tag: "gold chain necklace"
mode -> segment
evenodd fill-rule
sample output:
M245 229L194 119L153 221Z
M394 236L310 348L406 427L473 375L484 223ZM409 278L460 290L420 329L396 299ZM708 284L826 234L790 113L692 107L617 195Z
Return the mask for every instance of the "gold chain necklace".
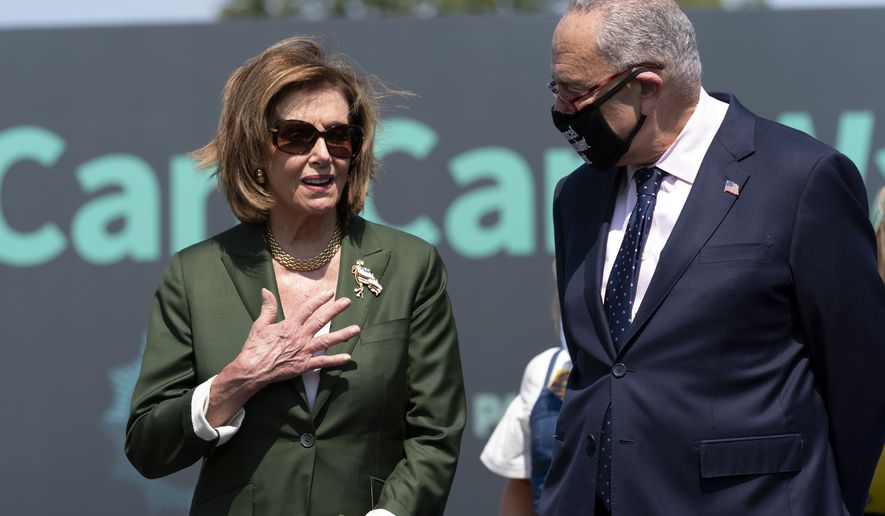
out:
M341 227L340 223L336 222L335 228L328 244L317 256L307 259L298 259L285 252L278 244L274 236L268 220L265 226L265 237L272 256L287 269L297 272L307 272L317 270L329 263L340 247L341 237Z

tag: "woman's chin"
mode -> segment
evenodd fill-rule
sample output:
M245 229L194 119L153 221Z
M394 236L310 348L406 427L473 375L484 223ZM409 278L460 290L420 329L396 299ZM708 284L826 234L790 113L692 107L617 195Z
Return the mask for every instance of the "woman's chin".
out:
M319 202L314 200L305 202L295 202L289 205L288 209L280 210L286 212L279 214L285 216L321 216L335 212L337 204L331 200Z

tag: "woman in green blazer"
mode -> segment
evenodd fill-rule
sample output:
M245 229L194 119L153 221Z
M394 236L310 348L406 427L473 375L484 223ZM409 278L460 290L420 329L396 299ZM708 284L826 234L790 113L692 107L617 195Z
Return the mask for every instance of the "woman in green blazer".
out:
M226 83L218 133L196 156L203 166L218 165L217 175L233 211L242 224L174 255L154 299L144 358L127 426L126 455L145 477L165 476L203 459L191 509L191 515L405 516L442 514L454 474L465 417L465 401L455 325L447 293L445 269L435 249L419 239L358 217L374 170L375 94L367 80L308 38L292 38L276 44L240 67Z

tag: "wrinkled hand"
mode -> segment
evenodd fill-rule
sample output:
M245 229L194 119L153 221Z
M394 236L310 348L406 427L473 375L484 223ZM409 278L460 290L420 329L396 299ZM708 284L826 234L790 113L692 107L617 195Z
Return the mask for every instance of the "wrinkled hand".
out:
M234 361L246 375L260 386L293 378L313 369L343 365L351 359L349 354L319 355L315 354L355 336L360 332L360 327L353 325L315 338L316 333L352 303L347 297L332 301L333 292L327 292L308 299L293 315L278 323L274 323L278 310L277 301L270 291L262 288L262 301L261 312L253 324L242 350Z
M349 354L321 355L316 354L359 334L360 328L354 325L316 337L316 333L352 303L347 297L332 301L334 293L330 291L310 298L293 314L283 321L274 323L278 309L276 298L269 290L262 289L262 304L260 314L251 327L249 334L240 353L212 382L205 417L214 428L226 424L255 393L268 384L294 378L310 370L343 365L352 359Z
M359 334L360 326L351 326L317 337L313 335L350 305L350 299L345 297L330 302L334 293L328 292L309 298L293 315L275 324L277 313L277 299L266 289L261 289L261 312L253 324L242 350L235 361L252 380L260 385L291 379L313 369L343 365L350 360L350 355L343 353L336 355L314 355Z

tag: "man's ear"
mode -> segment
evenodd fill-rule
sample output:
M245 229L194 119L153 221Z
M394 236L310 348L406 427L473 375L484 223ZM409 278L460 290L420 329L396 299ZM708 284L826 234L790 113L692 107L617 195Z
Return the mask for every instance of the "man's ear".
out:
M662 93L663 81L660 75L653 71L647 71L641 73L636 77L639 81L641 89L640 91L641 101L640 109L642 114L647 116L653 111Z

